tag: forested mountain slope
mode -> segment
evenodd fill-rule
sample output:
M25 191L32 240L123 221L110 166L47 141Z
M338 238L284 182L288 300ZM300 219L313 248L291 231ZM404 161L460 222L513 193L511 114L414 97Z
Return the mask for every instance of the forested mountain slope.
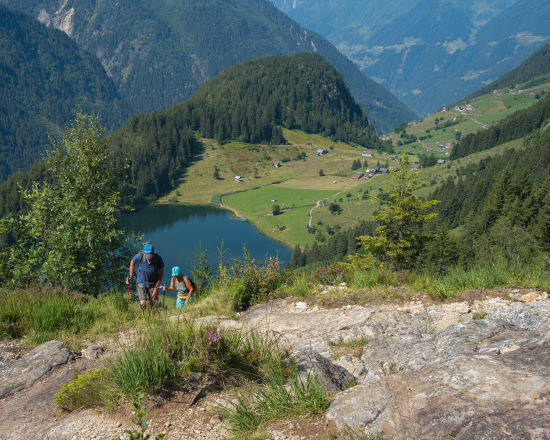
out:
M97 59L82 49L63 32L48 28L31 17L0 5L0 181L4 180L17 169L26 169L31 163L39 158L43 148L48 142L48 136L57 134L73 116L76 108L89 113L100 114L107 128L121 126L126 113L120 103L116 88Z
M442 106L459 100L515 67L549 40L550 3L545 0L524 0L448 1L418 0L385 2L381 0L352 1L312 0L271 0L280 8L301 24L323 35L358 65L364 73L376 79L414 110L422 114L432 113Z
M540 128L544 122L550 117L550 94L547 93L544 98L528 109L517 111L496 124L480 131L464 136L453 149L450 156L451 160L466 156L475 152L488 149L525 136L535 129Z
M280 127L298 129L311 133L321 133L336 140L344 140L375 148L389 146L381 142L368 122L362 109L354 100L338 72L317 54L300 54L281 57L267 57L241 63L226 70L200 88L192 98L167 110L133 116L127 125L110 136L113 160L121 165L128 165L127 186L124 190L129 203L137 207L154 200L172 188L190 162L203 149L195 135L214 138L221 142L233 140L255 143L284 143ZM18 182L28 182L41 176L41 170L38 163L30 173L19 173L0 186L0 213L4 214L21 208L21 202L16 191Z
M309 133L319 133L337 140L354 142L372 147L382 147L382 143L368 122L362 109L354 100L338 72L317 54L300 54L281 57L267 57L241 63L227 69L201 87L190 99L167 110L144 115L138 115L131 119L130 123L112 136L115 157L119 158L131 152L130 182L134 190L134 204L138 204L155 197L172 187L198 146L191 140L192 130L207 138L216 138L220 143L232 140L238 140L249 143L284 143L280 127L302 130ZM180 147L183 141L188 147Z
M338 52L336 48L322 37L305 29L287 17L266 0L205 0L198 2L187 0L178 1L162 0L153 2L149 0L121 1L99 0L94 2L46 0L0 0L6 4L31 14L46 24L62 29L80 45L97 56L134 112L146 112L162 109L187 99L204 82L217 74L224 68L244 60L269 55L282 55L304 52L317 52L340 71L356 99L364 108L369 118L380 131L386 131L403 121L414 119L415 115L383 87L364 76L355 65Z

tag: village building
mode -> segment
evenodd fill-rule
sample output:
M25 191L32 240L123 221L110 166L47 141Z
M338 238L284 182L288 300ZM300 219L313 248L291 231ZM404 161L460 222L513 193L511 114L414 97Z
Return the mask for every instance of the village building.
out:
M380 172L380 168L379 166L375 166L370 168L366 171L370 174L378 174L376 173Z
M319 149L314 152L314 155L319 156L321 156L328 153L328 150L326 149Z
M275 162L271 165L273 165L273 167L277 168L281 167L281 163L279 162Z
M234 176L234 181L237 182L242 182L244 180L243 177L236 175L238 176Z
M371 152L367 151L363 151L362 153L362 157L374 158L374 154Z
M352 178L357 180L363 177L363 172L357 172L352 175Z

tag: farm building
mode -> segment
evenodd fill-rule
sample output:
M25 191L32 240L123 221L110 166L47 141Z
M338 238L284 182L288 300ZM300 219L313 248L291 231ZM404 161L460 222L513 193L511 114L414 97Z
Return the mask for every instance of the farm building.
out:
M352 175L353 180L354 179L358 179L357 180L363 177L363 173L361 172L357 172Z
M235 176L234 179L235 182L242 182L244 180L243 177L239 176Z
M314 152L314 155L319 156L321 156L328 153L328 150L326 149L319 149Z

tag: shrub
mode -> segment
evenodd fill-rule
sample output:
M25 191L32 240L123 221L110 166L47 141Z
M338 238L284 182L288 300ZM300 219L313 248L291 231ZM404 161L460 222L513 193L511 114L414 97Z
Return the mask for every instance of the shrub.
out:
M112 407L117 400L112 381L108 371L105 369L90 371L79 375L70 383L61 385L61 390L54 395L54 402L57 408L66 411L72 411L85 408L98 407L107 405Z
M147 414L146 410L141 407L141 403L145 396L144 394L140 394L137 398L137 400L133 402L133 406L135 411L135 416L131 421L138 427L137 431L128 430L124 431L129 435L129 440L147 440L151 438L151 434L146 433L148 429L149 425L146 415ZM155 440L162 440L165 436L165 434L160 434L155 436ZM121 440L120 437L116 440Z
M269 294L280 285L281 279L279 275L280 267L280 263L277 257L269 257L263 266L256 265L254 260L250 258L246 251L243 261L236 261L232 269L234 278L239 279L240 285L236 300L237 309L244 310L254 303L267 299Z

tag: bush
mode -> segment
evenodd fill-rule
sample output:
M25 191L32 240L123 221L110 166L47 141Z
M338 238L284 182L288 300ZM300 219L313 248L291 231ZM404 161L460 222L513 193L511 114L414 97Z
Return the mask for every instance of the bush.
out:
M330 213L333 214L337 214L341 213L342 210L339 204L334 203L330 203L329 208Z
M66 411L72 411L85 408L100 407L107 405L113 407L117 400L114 386L109 373L106 369L93 370L77 376L74 380L67 384L61 385L61 390L54 395L54 402L58 409Z
M277 257L269 257L263 266L256 265L254 260L249 257L248 253L245 252L245 256L243 261L236 261L232 269L234 278L239 280L240 285L236 300L236 305L239 310L244 310L254 303L266 300L269 294L273 292L281 283L281 279L279 275L280 267L280 263Z

